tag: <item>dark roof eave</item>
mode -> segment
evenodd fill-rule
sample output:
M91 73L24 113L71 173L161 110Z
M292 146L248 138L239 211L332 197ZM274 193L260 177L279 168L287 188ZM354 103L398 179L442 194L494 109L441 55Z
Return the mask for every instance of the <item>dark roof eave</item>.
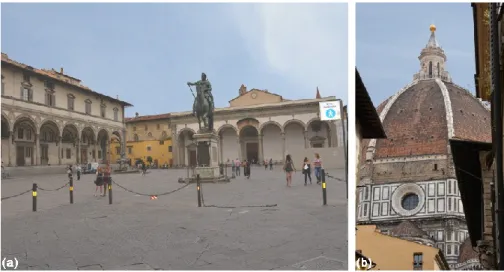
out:
M2 65L9 65L16 68L36 74L38 76L59 82L61 84L76 88L85 92L88 92L98 96L103 97L109 100L116 102L125 107L132 107L133 105L127 102L108 96L94 91L90 89L84 88L77 85L71 84L67 82L39 73L30 69L13 64L6 61L2 60Z
M383 127L383 125L375 108L359 73L356 67L355 69L356 77L356 103L356 117L359 122L361 126L361 134L362 138L367 139L382 139L387 137Z
M476 247L476 241L481 239L482 235L481 213L482 197L483 193L481 184L482 180L481 165L479 155L480 151L492 151L492 144L487 142L478 142L454 139L450 139L450 145L453 159L462 202L463 203L465 216L472 245Z

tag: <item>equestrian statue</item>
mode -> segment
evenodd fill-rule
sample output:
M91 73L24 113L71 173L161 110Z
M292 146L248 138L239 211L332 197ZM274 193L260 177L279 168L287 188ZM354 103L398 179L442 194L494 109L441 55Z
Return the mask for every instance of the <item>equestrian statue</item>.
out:
M197 117L199 126L199 133L206 132L212 132L214 128L213 127L214 100L213 97L211 84L207 77L205 73L202 73L201 80L193 83L187 82L193 96L195 98L193 106L193 115ZM195 96L191 86L196 86L196 94Z

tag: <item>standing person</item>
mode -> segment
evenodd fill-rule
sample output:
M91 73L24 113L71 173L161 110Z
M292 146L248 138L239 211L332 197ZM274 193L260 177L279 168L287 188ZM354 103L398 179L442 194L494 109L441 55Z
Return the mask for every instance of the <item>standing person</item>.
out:
M293 162L290 155L287 155L285 161L285 163L283 169L286 173L286 178L287 186L290 187L291 187L292 179L292 172L296 170L294 166Z
M237 158L235 162L236 172L236 176L240 176L240 169L241 163L239 159Z
M307 157L305 157L303 162L303 166L302 170L304 175L304 185L307 186L307 177L309 178L310 182L310 184L312 184L311 173L311 166Z
M245 160L242 164L244 171L244 175L245 177L249 178L250 174L250 163L246 158Z
M96 178L95 183L96 185L95 192L94 196L96 197L97 196L98 188L100 191L100 195L102 194L103 182L103 171L101 167L99 166L96 173Z
M268 161L266 160L264 160L264 165L266 171L268 168Z
M273 162L271 157L269 161L270 170L273 170Z
M322 161L319 154L317 153L315 153L315 160L313 161L315 173L315 175L317 179L317 184L320 184L321 182L321 177Z
M106 166L103 172L103 187L104 191L102 196L105 197L107 194L108 185L111 183L111 171L110 162L107 162Z
M146 172L146 164L142 162L142 166L141 164L142 170L142 176L145 176Z
M77 176L77 180L80 180L81 173L82 169L80 165L77 165L76 170Z

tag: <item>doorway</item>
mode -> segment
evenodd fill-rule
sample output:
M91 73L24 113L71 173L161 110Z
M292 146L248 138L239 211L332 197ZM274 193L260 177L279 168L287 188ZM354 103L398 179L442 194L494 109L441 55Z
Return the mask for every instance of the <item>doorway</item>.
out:
M246 159L250 162L254 161L255 162L259 161L258 160L258 143L256 142L252 142L250 143L246 143Z
M24 146L17 146L16 149L16 165L19 166L25 166L25 159L24 150Z
M197 159L196 150L189 150L189 166L197 166Z
M41 165L48 165L49 161L48 154L48 145L46 144L44 144L40 146L41 150Z
M81 148L81 160L80 162L81 164L88 163L87 148Z

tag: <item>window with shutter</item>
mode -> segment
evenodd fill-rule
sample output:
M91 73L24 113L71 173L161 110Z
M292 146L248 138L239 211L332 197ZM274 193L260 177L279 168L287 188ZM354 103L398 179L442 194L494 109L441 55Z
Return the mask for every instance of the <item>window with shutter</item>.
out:
M68 94L67 97L67 106L68 110L74 110L74 104L75 98L72 94Z

